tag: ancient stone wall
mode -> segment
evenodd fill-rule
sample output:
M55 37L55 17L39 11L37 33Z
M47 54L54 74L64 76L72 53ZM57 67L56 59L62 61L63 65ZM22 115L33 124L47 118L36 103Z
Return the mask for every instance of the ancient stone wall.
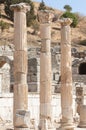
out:
M40 48L28 48L28 72L27 76L28 86L28 90L31 92L39 92L40 86L39 82L40 80ZM0 74L3 74L5 77L0 76L0 86L1 86L3 86L3 90L2 92L8 92L13 91L14 82L13 71L13 63L10 63L9 65L9 61L13 61L13 50L6 46L4 51L4 46L2 47L1 45L0 50L0 61L2 61L3 57L2 59L1 57L5 56L8 59L4 58L6 63L8 63L3 66L4 67L0 67ZM77 86L81 86L83 82L84 87L85 85L86 87L86 75L80 75L79 72L79 67L82 62L86 63L86 54L84 50L83 55L83 57L81 57L82 51L81 53L76 50L78 49L72 48L72 69L73 79L73 83L74 89ZM60 82L61 78L60 69L60 59L61 53L60 46L56 46L52 48L51 47L52 60L51 58L52 64L52 92L59 92L60 90ZM1 90L2 87L0 88L0 92ZM2 81L3 81L3 85L2 85Z

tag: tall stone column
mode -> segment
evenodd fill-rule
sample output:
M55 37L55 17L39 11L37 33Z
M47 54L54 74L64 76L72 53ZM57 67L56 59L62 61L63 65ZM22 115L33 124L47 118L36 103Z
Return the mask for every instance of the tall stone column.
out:
M27 45L26 28L26 12L31 9L30 8L27 4L23 3L18 4L12 5L11 4L11 9L14 10L14 42L15 46L14 59L14 76L15 80L14 91L14 109L13 107L14 111L14 130L28 130L28 128L27 124L25 122L25 118L22 122L22 117L27 118L24 116L28 115L28 110L27 112L28 106L28 94L27 77L27 58L28 60L27 55ZM17 117L17 115L21 115L19 116ZM18 119L18 117L19 117L21 118ZM26 127L27 129L25 129Z
M46 9L46 11L44 10L43 12L43 10L39 12L38 17L39 15L40 27L40 36L42 41L41 46L40 62L40 123L39 125L40 129L45 130L50 128L51 126L50 127L52 115L51 104L51 95L52 97L51 90L52 90L51 87L51 53L50 49L51 39L51 31L50 18L50 14Z
M62 114L61 127L68 128L72 128L73 126L73 100L72 85L72 74L71 59L72 61L71 56L71 36L70 38L71 34L70 25L72 21L68 18L66 18L61 20L60 19L61 27L61 104Z

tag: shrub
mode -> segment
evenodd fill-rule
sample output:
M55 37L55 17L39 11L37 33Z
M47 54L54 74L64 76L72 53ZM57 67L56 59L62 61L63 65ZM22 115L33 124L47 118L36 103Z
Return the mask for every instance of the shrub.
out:
M79 45L81 45L86 46L86 39L81 41L80 40Z
M8 29L9 28L9 24L1 20L0 22L0 26L2 33L4 29Z
M39 10L45 10L46 8L44 1L42 0L42 1L39 6L38 9Z
M70 5L66 5L65 4L64 9L68 12L72 11L72 7Z

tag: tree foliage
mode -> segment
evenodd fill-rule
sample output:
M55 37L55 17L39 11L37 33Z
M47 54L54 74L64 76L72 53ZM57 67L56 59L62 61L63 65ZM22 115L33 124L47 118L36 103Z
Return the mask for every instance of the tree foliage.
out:
M67 18L71 18L72 20L71 27L75 27L74 28L77 26L78 22L78 20L75 14L70 12L66 12L60 17Z
M71 12L72 11L72 7L69 5L65 5L64 8L67 12Z
M8 29L9 28L9 24L1 20L0 22L0 26L2 33L4 29Z
M5 12L10 19L12 21L13 21L13 17L14 13L10 8L10 5L20 3L22 2L27 3L30 5L30 10L31 11L27 12L27 26L31 26L32 22L32 21L36 19L36 17L34 13L34 6L33 2L30 1L32 0L6 0L5 3Z
M71 27L75 27L74 28L77 26L78 22L78 18L75 13L70 12L72 11L72 7L69 5L65 5L64 8L66 11L66 13L65 11L61 17L62 19L62 17L65 18L71 18L72 20Z
M42 0L42 1L39 6L38 10L45 10L46 8L44 1Z

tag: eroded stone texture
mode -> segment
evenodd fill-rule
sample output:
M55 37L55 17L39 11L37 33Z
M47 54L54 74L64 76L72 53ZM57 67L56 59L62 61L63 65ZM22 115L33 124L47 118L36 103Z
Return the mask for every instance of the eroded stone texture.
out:
M64 19L60 21L61 25L61 100L62 114L62 118L61 122L62 120L61 126L64 127L71 127L69 128L73 127L73 110L72 106L73 104L72 100L73 102L72 85L72 75L71 60L72 60L71 57L71 44L70 29L71 20L68 18L66 19Z
M28 4L22 3L19 4L11 5L11 9L15 10L14 11L14 42L15 46L14 61L14 76L15 80L14 91L14 129L17 130L17 128L20 121L21 127L20 125L18 129L22 129L22 127L25 128L23 119L22 120L20 115L20 118L16 117L16 111L20 109L21 110L27 110L28 108L28 93L27 78L26 79L27 75L27 46L26 29L26 13L29 8L30 10L29 6L26 5ZM25 117L23 116L24 119ZM28 119L29 121L29 116ZM21 122L20 120L21 118Z
M40 129L45 130L51 127L52 109L51 111L51 90L52 92L51 85L51 53L50 49L51 39L51 34L50 19L50 13L47 11L40 11L38 15L39 15L39 20L41 25L40 26L40 36L42 41L41 46L40 62L40 123L39 125ZM46 123L47 121L47 125Z
M83 87L76 87L76 100L77 106L76 110L77 108L77 113L80 114L80 107L83 105L84 99Z
M86 128L86 105L81 105L80 108L80 120L79 127L84 128Z
M15 125L16 127L21 128L21 127L24 128L28 128L30 124L30 119L29 121L30 117L30 113L28 111L24 110L17 110L16 112L16 116Z
M14 61L15 59L14 64L14 73L18 73L16 72L20 73L18 72L25 73L26 75L27 71L27 51L22 51L24 50L20 51L15 51L14 54Z

